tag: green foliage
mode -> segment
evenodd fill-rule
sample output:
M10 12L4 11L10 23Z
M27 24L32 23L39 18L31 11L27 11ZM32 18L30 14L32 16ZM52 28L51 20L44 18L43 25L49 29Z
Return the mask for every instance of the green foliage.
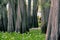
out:
M13 33L9 33L5 32L6 33L0 32L0 40L45 40L45 34L42 34L40 30L30 30L30 32L22 34L14 32Z
M45 8L49 7L50 7L50 6L49 2L48 2L44 4L44 7L47 7Z
M50 0L46 1L46 2L41 4L42 11L44 8L49 8L50 6Z

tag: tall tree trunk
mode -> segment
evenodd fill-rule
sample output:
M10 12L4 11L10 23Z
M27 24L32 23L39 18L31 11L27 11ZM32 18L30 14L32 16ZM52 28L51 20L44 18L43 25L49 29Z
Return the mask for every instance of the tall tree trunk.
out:
M51 7L49 17L48 26L46 36L46 40L58 40L58 19L59 7L59 0L51 0Z
M3 14L2 16L3 9L1 5L0 6L0 31L3 31Z
M27 32L26 31L27 25L26 21L27 23L26 19L27 21L27 17L26 13L27 15L26 7L25 0L20 0L20 6L22 19L22 25L21 30L22 28L21 33Z
M7 5L3 6L2 10L3 10L2 14L3 20L3 31L7 31L7 13L6 6Z
M11 2L13 14L13 21L14 31L15 29L16 17L17 13L16 9L15 9L17 5L16 4L17 1L16 0L12 0ZM15 5L16 5L16 6L15 7Z
M31 0L28 0L28 4L27 11L27 28L28 30L31 26Z
M7 3L4 3L5 1L3 2L2 0L0 5L0 20L1 22L0 22L0 28L1 28L1 31L6 31L7 30L7 10L6 10L6 5ZM3 4L2 4L3 3Z
M17 12L17 16L16 25L15 30L16 32L20 32L21 30L21 15L20 4L20 0L18 0L18 5Z
M38 27L38 21L37 17L38 5L37 6L38 0L33 0L33 27Z
M8 15L8 24L7 31L9 32L13 32L14 31L13 22L13 12L11 2L13 0L9 0L9 4Z

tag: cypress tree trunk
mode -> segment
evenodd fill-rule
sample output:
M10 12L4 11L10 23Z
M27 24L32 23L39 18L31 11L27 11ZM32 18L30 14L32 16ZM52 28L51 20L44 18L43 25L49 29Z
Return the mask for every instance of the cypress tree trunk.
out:
M3 15L2 14L3 10L1 9L3 9L1 5L0 6L0 31L3 31Z
M1 0L0 3L0 27L1 31L6 31L7 29L7 12L6 7L7 1L3 1Z
M14 31L15 29L16 17L17 13L16 9L15 9L17 5L16 4L17 1L16 0L12 0L11 3L12 7L13 17L13 23ZM15 7L15 5L16 5L16 6Z
M20 4L20 0L18 0L18 5L17 12L17 16L16 25L15 30L16 32L20 32L21 30L21 15Z
M11 2L13 0L9 0L9 4L8 15L8 24L7 31L9 32L13 32L14 31L13 22L13 12Z
M58 19L59 7L59 0L51 0L51 5L49 17L48 26L46 36L46 40L58 40L58 33L59 35L58 29L59 25L58 27Z
M38 27L38 21L37 17L38 5L37 6L38 0L33 0L33 27Z
M26 22L27 18L27 14L26 7L25 0L20 0L20 6L21 12L22 22L21 33L22 33L26 32L27 24L27 20Z
M27 11L27 28L28 30L31 26L31 0L28 0L28 4Z
M3 6L2 10L3 10L2 14L3 20L2 19L3 25L3 31L7 31L7 13L6 6L7 5Z

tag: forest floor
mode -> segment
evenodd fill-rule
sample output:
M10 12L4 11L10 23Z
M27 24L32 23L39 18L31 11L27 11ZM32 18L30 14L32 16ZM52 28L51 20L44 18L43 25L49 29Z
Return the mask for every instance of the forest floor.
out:
M38 28L34 28L30 29L31 30L27 33L24 33L22 34L14 32L12 33L4 32L6 33L0 32L0 40L45 40L45 34L41 33L41 30Z
M41 28L42 27L39 27L35 28L30 28L33 30L40 30Z

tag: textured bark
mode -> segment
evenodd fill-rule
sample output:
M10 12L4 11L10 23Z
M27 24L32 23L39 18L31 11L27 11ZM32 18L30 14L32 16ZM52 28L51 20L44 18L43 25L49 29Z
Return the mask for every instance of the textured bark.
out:
M15 9L17 5L16 4L17 1L15 0L11 0L12 9L13 15L13 23L14 31L15 29L16 17L17 13L16 9ZM15 5L16 5L16 6L15 7Z
M38 27L38 21L37 17L38 5L37 6L38 0L33 0L33 27Z
M11 2L12 0L9 1L9 5L8 16L8 24L7 31L9 32L13 32L14 31L13 22L13 12Z
M27 28L29 29L31 26L31 0L28 0L28 4L27 11Z
M16 32L20 32L21 28L21 17L20 6L20 0L18 0L18 4L17 15L16 25L15 30Z
M7 29L7 15L6 4L8 4L3 2L3 1L1 1L0 6L0 30L2 31L6 31ZM3 3L3 4L2 5L2 3Z
M58 40L58 19L59 7L59 0L51 0L51 7L49 17L48 25L46 37L46 40Z
M27 15L26 7L25 0L20 0L20 4L21 14L22 20L21 18L22 22L21 33L27 32L26 31L27 25L26 21L27 23L26 19L27 21L27 17L26 13Z
M3 20L2 22L3 18L3 17L2 13L4 11L1 9L3 9L1 5L0 6L0 31L3 31Z
M3 23L3 31L7 31L7 15L6 4L4 8L4 5L2 9L3 9L2 15L3 19L3 21L2 19Z

